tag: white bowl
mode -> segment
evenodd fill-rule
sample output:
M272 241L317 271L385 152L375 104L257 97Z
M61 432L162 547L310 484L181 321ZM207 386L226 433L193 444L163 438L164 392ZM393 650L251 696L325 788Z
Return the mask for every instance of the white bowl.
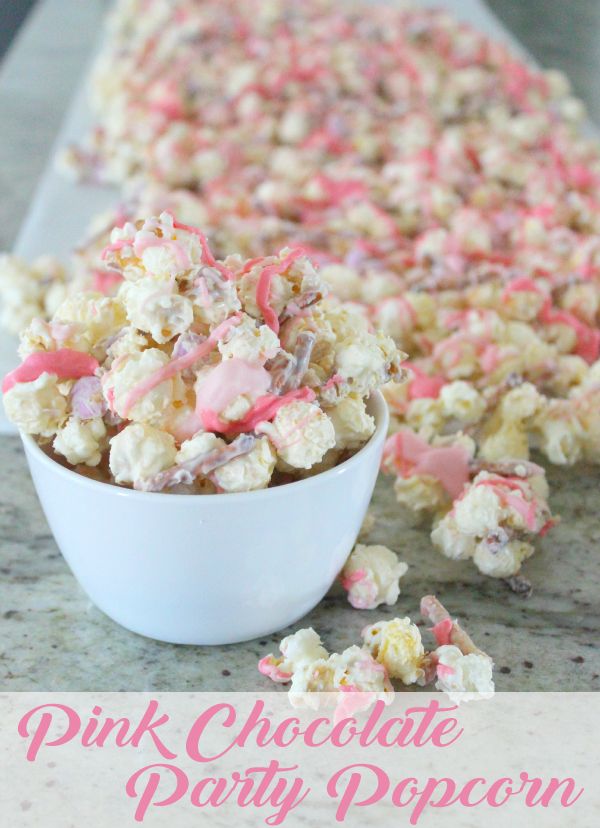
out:
M45 454L31 437L21 434L34 485L56 542L82 588L103 613L131 631L156 639L181 644L228 644L267 635L295 622L316 606L331 586L354 545L375 485L388 423L387 406L378 391L369 400L369 411L376 419L376 431L367 444L347 461L319 475L275 488L239 494L187 495L139 492L89 479L63 467Z

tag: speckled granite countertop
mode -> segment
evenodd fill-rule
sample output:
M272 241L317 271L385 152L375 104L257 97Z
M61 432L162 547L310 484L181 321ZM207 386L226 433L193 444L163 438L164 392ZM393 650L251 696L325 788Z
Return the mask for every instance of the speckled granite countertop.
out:
M468 625L469 632L496 660L498 690L600 690L600 520L598 516L600 468L549 471L553 510L561 514L564 522L541 543L540 552L526 564L525 572L534 584L534 595L527 601L509 592L503 584L481 577L472 565L447 561L431 548L427 532L396 506L389 481L379 480L372 507L377 522L366 540L390 545L410 566L397 607L367 612L351 610L339 586L300 624L315 626L331 651L358 642L363 625L392 614L417 614L419 597L433 591ZM268 686L256 670L257 658L276 648L279 637L220 648L174 646L145 639L121 629L92 606L71 575L52 538L33 489L18 438L0 438L0 690L248 690ZM90 45L83 35L75 47L64 29L50 42L45 33L49 9L57 0L44 0L0 69L0 98L4 127L0 142L0 185L2 189L0 247L10 246ZM36 129L26 136L23 124L36 123ZM569 8L576 21L576 6L589 4L576 2ZM493 0L497 9L510 0ZM60 64L60 84L53 73ZM101 0L88 0L101 10Z
M393 614L417 614L420 595L433 591L466 622L470 633L493 655L497 666L497 688L503 690L600 690L600 612L597 599L600 588L600 523L596 516L600 470L580 468L577 473L553 470L550 474L554 509L562 515L563 523L542 542L540 552L526 564L526 572L535 585L532 597L526 600L510 593L503 584L479 575L472 565L447 561L431 548L426 530L415 524L413 516L397 508L389 480L380 478L372 506L375 525L366 540L390 545L410 566L398 605L364 613L352 609L338 586L299 626L314 625L332 651L359 642L362 626ZM94 608L74 580L51 537L28 474L18 438L4 437L0 442L0 467L5 470L0 488L0 690L244 690L270 686L256 671L257 658L275 648L280 636L219 648L177 646L154 642L123 630Z

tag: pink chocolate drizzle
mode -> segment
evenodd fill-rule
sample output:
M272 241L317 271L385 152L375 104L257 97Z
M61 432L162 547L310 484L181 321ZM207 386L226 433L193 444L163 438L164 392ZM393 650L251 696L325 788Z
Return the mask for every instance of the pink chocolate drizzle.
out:
M256 291L256 303L266 323L275 333L279 333L279 320L277 315L270 304L270 296L271 284L274 276L284 272L299 258L304 255L304 251L300 248L296 248L289 253L281 262L274 264L268 265L262 269L258 281Z
M75 379L93 375L99 367L99 362L88 354L67 348L51 352L36 352L29 355L22 364L5 376L2 385L3 394L9 391L15 384L33 382L45 373L56 375L62 380Z

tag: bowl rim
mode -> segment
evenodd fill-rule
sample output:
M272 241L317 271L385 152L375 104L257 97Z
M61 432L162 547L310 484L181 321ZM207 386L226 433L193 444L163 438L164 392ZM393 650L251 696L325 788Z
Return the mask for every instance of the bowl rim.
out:
M367 442L351 457L332 468L311 477L274 487L245 492L208 494L180 494L160 492L145 492L127 488L111 483L91 479L62 465L47 455L40 447L32 435L19 431L26 453L29 457L47 468L52 472L76 484L95 491L109 493L136 501L151 501L156 502L160 499L184 503L194 502L199 503L232 503L238 500L247 500L281 496L295 492L301 487L305 489L319 485L324 481L343 474L348 469L361 462L365 454L373 450L375 444L387 436L389 420L389 410L384 397L380 390L374 390L369 397L366 405L374 407L371 413L375 420L375 430Z

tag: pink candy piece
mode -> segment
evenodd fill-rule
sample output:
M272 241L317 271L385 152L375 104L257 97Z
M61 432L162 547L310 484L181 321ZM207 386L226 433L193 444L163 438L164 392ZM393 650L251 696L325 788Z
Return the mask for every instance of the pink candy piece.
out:
M470 477L468 452L465 447L459 445L444 447L431 446L410 430L403 430L389 437L384 448L384 468L388 463L394 466L403 477L422 474L431 476L437 479L453 500L459 497Z
M252 431L261 423L272 420L282 406L294 401L312 402L316 396L315 392L307 386L279 396L271 394L267 394L259 398L242 420L224 424L212 410L202 410L198 412L207 431L211 431L227 435Z
M162 368L143 381L136 385L128 394L123 404L123 416L127 417L131 409L139 400L156 387L176 374L190 367L197 361L208 355L231 328L239 324L241 320L241 314L234 314L219 325L211 333L207 339L181 357L172 360Z
M344 381L342 376L336 373L322 386L323 390L328 390L333 387L340 384Z
M99 378L94 376L88 376L78 379L71 391L71 401L73 412L76 416L82 419L89 419L103 416L107 409L107 403L103 396L101 382Z
M112 294L119 284L123 281L123 277L119 274L114 272L97 270L93 273L92 282L93 290L97 291L106 295Z
M44 373L53 374L64 380L92 376L99 367L98 361L89 355L72 349L66 348L51 352L36 352L29 355L21 365L5 376L2 385L3 394L9 391L15 384L33 382Z
M574 330L577 340L575 349L575 353L591 364L597 360L600 352L600 331L592 328L582 322L572 314L566 311L553 309L548 305L542 309L539 319L547 324L561 324L570 327Z
M273 661L272 657L266 656L259 661L258 665L258 669L260 673L266 676L276 683L287 683L292 677L292 673L287 673L279 669Z
M439 376L430 376L425 373L419 368L413 364L407 362L402 365L411 372L413 377L408 383L407 387L409 399L411 400L423 398L435 398L439 397L441 389L445 384L445 380Z
M225 360L214 367L206 377L202 378L196 387L196 408L198 412L210 412L217 416L232 402L240 395L247 395L252 401L266 394L271 384L271 376L263 366L251 364L239 358L232 358Z

